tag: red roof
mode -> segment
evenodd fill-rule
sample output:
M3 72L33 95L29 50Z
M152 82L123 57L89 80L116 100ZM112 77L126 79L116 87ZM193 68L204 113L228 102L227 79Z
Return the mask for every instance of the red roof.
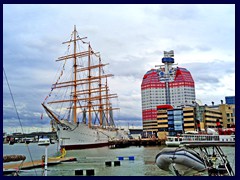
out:
M190 72L186 69L184 68L178 67L176 71L176 75L173 81L169 83L170 88L175 87L180 87L185 86L190 87L194 87L194 81L192 77ZM151 69L145 74L143 78L141 87L142 89L157 88L165 88L165 82L160 82L159 77L159 76L156 69Z
M168 104L163 104L165 105L158 105L157 107L158 111L160 109L173 109L173 106L172 106Z

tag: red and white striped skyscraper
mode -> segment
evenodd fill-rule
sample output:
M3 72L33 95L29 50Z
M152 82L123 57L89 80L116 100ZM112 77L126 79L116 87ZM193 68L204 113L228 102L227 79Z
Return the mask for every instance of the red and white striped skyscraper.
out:
M157 106L159 105L168 104L174 106L172 107L177 107L192 103L195 99L195 88L194 81L192 77L190 72L185 68L181 67L175 67L173 56L173 50L168 52L164 52L164 57L162 58L162 62L165 65L155 66L159 68L149 70L144 76L142 82L141 87L142 105L142 109L143 129L144 131L156 129L157 123Z

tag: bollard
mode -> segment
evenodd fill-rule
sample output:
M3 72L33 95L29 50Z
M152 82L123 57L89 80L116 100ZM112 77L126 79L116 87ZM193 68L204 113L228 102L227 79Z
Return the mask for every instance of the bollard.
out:
M134 156L129 156L129 160L134 160Z
M45 162L45 155L42 155L42 162Z
M86 175L89 176L94 176L95 172L94 174L94 169L87 169L86 171Z
M124 157L118 157L118 160L124 160Z
M114 161L114 166L120 166L120 161Z
M75 170L75 176L78 175L83 175L83 170Z
M105 164L106 166L110 167L112 163L111 161L106 161Z

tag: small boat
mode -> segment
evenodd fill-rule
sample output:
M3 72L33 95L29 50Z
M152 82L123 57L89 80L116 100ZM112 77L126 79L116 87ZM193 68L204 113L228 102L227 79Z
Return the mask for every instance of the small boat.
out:
M178 147L180 144L182 140L182 137L178 136L177 137L173 136L167 136L167 141L166 139L165 144L169 147Z
M10 138L9 143L8 141L9 145L14 145L15 141L14 138Z
M3 163L16 162L20 161L21 163L19 164L21 164L25 161L26 157L25 155L3 155ZM21 167L17 167L19 168L11 168L7 169L3 168L3 175L7 175L12 174L14 176L19 176L19 172Z
M46 146L50 145L50 139L45 137L43 138L39 138L38 145L39 146Z
M30 143L34 141L30 138L25 138L24 140L25 144L29 144Z
M189 149L183 147L179 148L163 148L157 155L155 159L156 161L156 165L161 169L166 171L170 171L174 174L178 176L187 175L202 172L206 170L206 166L203 159L202 159L198 153L190 149Z
M27 158L26 157L25 155L4 155L3 157L3 161L4 163L9 162L19 161L23 161Z
M9 145L14 145L14 141L10 140L9 143Z

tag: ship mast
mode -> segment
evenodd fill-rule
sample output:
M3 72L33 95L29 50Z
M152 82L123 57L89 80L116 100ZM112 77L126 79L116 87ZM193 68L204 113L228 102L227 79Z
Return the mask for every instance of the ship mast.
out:
M77 121L77 93L76 95L77 89L77 63L76 48L76 36L77 32L76 29L76 25L74 25L74 90L73 99L74 103L73 112L73 120L75 124Z
M102 98L102 86L101 82L102 84L101 78L102 80L101 75L101 66L99 66L99 115L100 113L99 117L100 121L100 126L104 125L103 124L103 113ZM99 64L101 64L101 57L99 57Z
M109 118L108 114L110 109L113 110L120 109L118 108L111 108L110 98L117 98L117 94L110 94L108 86L107 78L113 76L113 74L105 74L101 69L108 64L102 64L101 57L99 52L94 52L89 42L85 42L82 40L88 38L86 37L80 38L78 34L75 25L72 33L73 37L68 41L62 43L64 44L69 43L73 43L74 45L72 54L67 55L59 57L56 61L66 61L72 58L73 62L73 76L72 80L68 81L58 81L52 85L52 89L65 88L72 87L71 97L68 99L64 98L60 98L59 100L48 101L47 104L52 104L72 102L73 106L65 108L71 109L73 113L73 123L77 123L77 109L79 108L83 109L84 113L88 113L88 125L91 129L93 117L99 117L99 125L103 127L104 115L106 111L106 121L109 126ZM83 44L88 44L88 49L85 51L77 52L77 41L81 40ZM85 65L81 66L77 66L77 58L84 58ZM102 83L102 78L106 78L106 84ZM80 78L77 76L79 73L84 76ZM93 61L94 57L99 59L97 61ZM96 75L94 69L98 71ZM80 106L76 103L80 102Z
M88 126L91 127L92 118L91 113L92 104L91 106L92 102L91 101L91 68L89 68L88 71L88 84L89 82L88 87ZM91 47L89 43L88 50L89 54L88 55L88 67L91 67L91 60L90 56L91 54L90 55L91 51Z
M107 97L106 102L107 106L106 107L106 121L109 122L109 109L110 103L109 105L109 100ZM105 85L106 91L106 95L108 98L108 88L107 77L106 80Z

